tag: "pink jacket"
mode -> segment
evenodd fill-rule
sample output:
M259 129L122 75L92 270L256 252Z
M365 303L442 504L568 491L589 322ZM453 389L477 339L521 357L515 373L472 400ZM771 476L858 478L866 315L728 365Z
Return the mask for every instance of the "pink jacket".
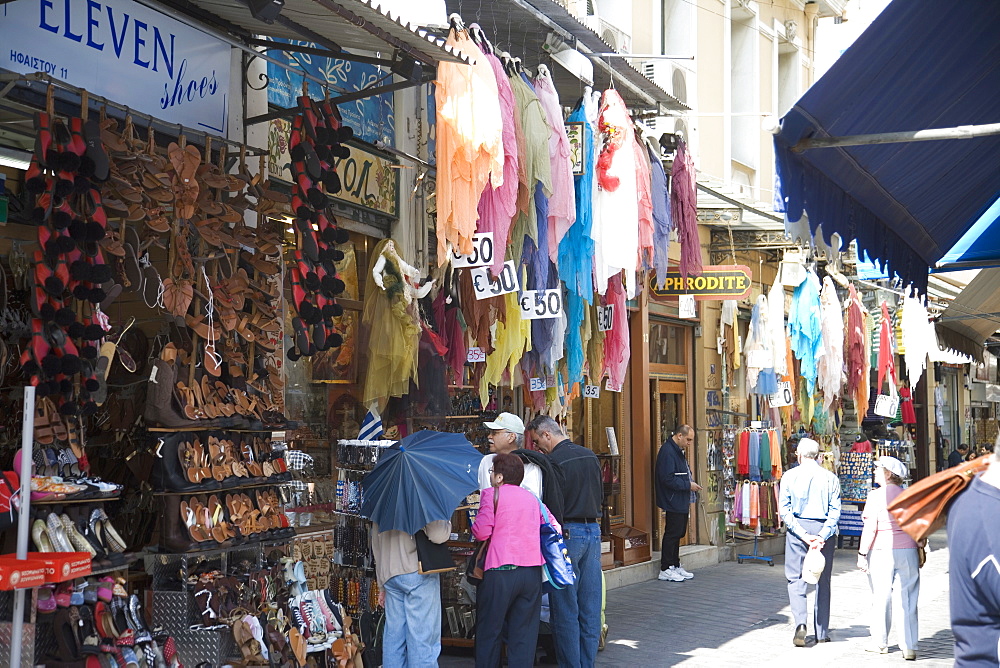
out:
M864 523L861 537L859 543L859 552L867 553L872 549L887 549L916 548L917 546L913 539L901 529L896 521L887 510L887 505L903 491L901 487L897 485L888 484L870 492L862 513L862 518Z
M544 563L540 547L540 537L539 528L543 520L540 500L529 491L515 485L505 484L499 488L498 512L494 513L494 487L482 490L479 510L472 531L474 537L480 541L491 538L485 564L486 570L505 565L528 566L538 566ZM560 526L548 511L550 522L561 532Z

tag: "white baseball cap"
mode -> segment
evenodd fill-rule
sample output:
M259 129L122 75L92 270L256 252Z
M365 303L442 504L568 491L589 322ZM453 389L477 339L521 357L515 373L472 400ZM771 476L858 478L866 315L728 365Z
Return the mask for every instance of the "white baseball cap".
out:
M517 416L508 412L502 412L497 417L495 421L491 422L484 422L484 425L491 430L506 430L523 436L525 429L523 421Z
M876 466L882 467L887 471L894 474L900 478L904 478L908 477L908 471L906 467L899 459L889 456L882 456L875 462Z

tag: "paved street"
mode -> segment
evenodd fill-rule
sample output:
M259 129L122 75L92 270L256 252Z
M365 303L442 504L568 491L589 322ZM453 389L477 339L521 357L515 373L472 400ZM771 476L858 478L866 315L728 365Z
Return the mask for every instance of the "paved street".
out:
M886 656L867 653L869 590L866 576L856 569L856 550L846 548L836 552L833 581L831 625L832 643L815 645L811 636L805 649L792 646L792 627L780 555L772 568L761 562L740 564L727 562L697 571L695 579L684 583L652 581L612 590L608 595L606 614L610 628L607 649L599 654L598 666L626 668L680 665L694 667L798 666L796 667L902 665L902 655L895 641L895 624L890 635L890 653ZM927 666L952 666L952 641L948 613L947 549L944 531L932 537L928 562L921 572L920 621L920 641L917 664ZM441 666L472 666L471 658L442 657Z

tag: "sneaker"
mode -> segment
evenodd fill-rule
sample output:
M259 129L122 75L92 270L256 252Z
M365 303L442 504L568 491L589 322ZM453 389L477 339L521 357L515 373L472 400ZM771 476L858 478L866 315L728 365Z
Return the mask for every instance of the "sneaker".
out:
M678 565L675 570L686 579L691 579L695 576L682 567L683 566Z
M902 653L904 660L911 661L916 661L916 650L902 650Z
M684 576L677 572L676 567L671 567L666 570L661 570L658 576L658 580L664 581L681 582L685 581Z

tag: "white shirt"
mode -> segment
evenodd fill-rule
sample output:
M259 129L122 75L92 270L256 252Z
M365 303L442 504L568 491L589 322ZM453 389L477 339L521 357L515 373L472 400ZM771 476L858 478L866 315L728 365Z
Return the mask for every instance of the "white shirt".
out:
M537 498L541 499L542 493L542 472L539 466L533 463L524 463L524 476L520 487L532 492ZM479 466L478 475L480 489L487 489L491 487L490 472L495 454L491 453L483 457Z

